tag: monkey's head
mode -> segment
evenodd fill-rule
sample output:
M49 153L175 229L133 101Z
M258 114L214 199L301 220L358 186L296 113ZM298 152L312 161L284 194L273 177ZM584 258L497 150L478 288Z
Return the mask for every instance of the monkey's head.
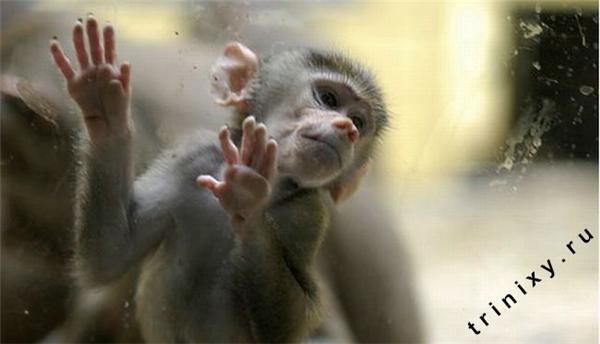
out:
M353 193L368 169L373 148L387 124L387 115L380 91L370 73L359 64L338 53L311 49L297 49L280 52L259 60L256 54L242 44L235 42L227 45L223 54L214 65L212 79L212 93L218 104L235 107L234 126L239 126L245 116L254 116L257 120L266 123L270 136L278 142L278 173L291 178L302 187L327 187L336 202L346 198Z

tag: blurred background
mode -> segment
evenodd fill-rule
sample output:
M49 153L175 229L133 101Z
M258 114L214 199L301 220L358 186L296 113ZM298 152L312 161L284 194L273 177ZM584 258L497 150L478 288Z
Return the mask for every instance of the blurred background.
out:
M70 257L69 232L61 229L69 222L71 203L55 201L70 196L72 145L75 129L59 131L56 127L77 128L79 124L71 103L66 101L63 83L46 50L49 38L56 35L71 54L69 32L73 21L89 12L116 25L120 55L133 64L134 107L138 131L147 144L138 149L138 166L141 171L158 151L194 127L216 128L227 119L225 112L211 103L208 91L208 69L228 40L238 40L263 53L282 46L309 45L339 49L367 65L376 75L383 88L392 119L369 179L358 196L376 200L375 210L390 220L393 236L408 257L389 273L409 279L426 343L462 342L595 343L598 339L598 97L598 3L590 1L463 1L429 2L406 1L332 2L193 2L49 1L2 1L2 108L2 250L16 254L2 257L2 290L17 288L10 282L23 278L33 282L51 271L22 270L10 261L54 259L62 267ZM35 326L30 303L25 296L3 293L2 329ZM515 279L530 289L525 279L534 269L544 280L501 317L493 316L487 302L499 304L507 292L515 293ZM56 292L55 305L35 303L44 317L56 317L73 285L58 280L55 286L45 285L40 293ZM587 228L595 238L588 244L579 244L576 254L559 263L568 252L564 246ZM539 266L551 258L557 275L548 280ZM21 122L9 119L6 114L20 109L29 117ZM49 325L39 326L35 336L22 336L30 341L42 338ZM473 321L483 333L475 336L466 325ZM486 328L478 318L486 311L490 325ZM9 100L20 96L22 103ZM57 119L52 113L66 114Z

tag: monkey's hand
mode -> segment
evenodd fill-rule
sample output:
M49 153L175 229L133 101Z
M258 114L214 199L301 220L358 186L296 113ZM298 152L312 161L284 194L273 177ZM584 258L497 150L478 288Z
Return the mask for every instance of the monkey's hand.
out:
M224 210L231 215L234 225L243 224L259 212L270 199L272 184L276 171L277 143L272 139L267 139L267 130L264 124L256 124L254 117L247 117L242 124L243 134L240 153L230 137L229 131L225 126L220 130L219 135L220 144L227 166L223 174L223 180L219 181L209 175L202 175L197 178L197 183L201 186L210 189L218 199Z
M51 40L50 49L55 62L66 79L69 93L81 109L90 138L95 143L114 137L129 134L131 129L128 118L129 114L130 94L130 65L126 62L118 66L116 62L115 37L113 27L109 24L104 27L103 35L104 45L101 44L97 20L89 15L86 25L90 54L86 52L84 41L83 25L78 20L73 29L73 42L79 64L79 70L75 70L56 39Z

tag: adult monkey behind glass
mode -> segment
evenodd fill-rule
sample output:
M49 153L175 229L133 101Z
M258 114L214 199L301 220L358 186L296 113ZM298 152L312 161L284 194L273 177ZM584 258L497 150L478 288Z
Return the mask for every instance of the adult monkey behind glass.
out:
M145 339L149 341L289 341L303 339L318 323L318 294L311 270L327 224L326 195L338 201L350 195L368 168L371 151L386 122L386 114L378 88L364 69L339 54L310 50L291 50L274 55L260 62L254 53L239 43L230 43L215 65L213 77L213 93L217 102L234 108L232 129L222 128L217 138L193 137L164 155L133 184L131 161L132 125L129 118L130 68L126 62L117 68L113 27L109 25L104 28L102 45L97 21L91 16L86 23L90 54L85 49L83 24L74 26L73 40L80 69L75 71L55 40L51 44L52 55L67 80L69 92L81 109L89 137L84 165L80 173L76 228L76 259L82 283L89 286L105 284L118 278L138 263L142 264L136 295L137 316Z

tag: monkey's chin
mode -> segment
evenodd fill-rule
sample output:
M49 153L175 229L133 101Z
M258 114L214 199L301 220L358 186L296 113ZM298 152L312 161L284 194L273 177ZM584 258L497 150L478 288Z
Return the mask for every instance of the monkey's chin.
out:
M292 178L302 187L312 188L319 187L327 184L338 176L341 172L342 161L340 157L337 153L332 152L328 147L324 149L305 149L301 152L296 153L296 158L293 165L288 170Z

